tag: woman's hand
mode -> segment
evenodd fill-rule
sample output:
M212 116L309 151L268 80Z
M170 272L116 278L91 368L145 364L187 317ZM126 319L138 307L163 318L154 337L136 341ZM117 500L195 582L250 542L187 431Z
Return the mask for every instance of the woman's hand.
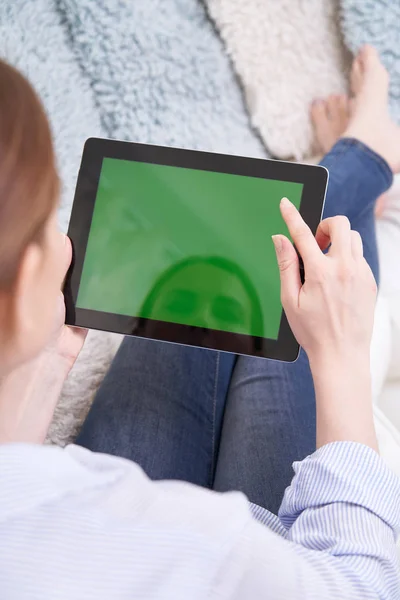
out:
M290 325L298 341L307 353L313 377L316 397L317 419L317 447L336 441L353 441L378 449L373 419L369 356L377 288L373 275L363 256L362 240L357 232L351 230L349 220L343 216L322 220L315 238L297 210L288 200L284 199L281 204L281 212L304 264L305 282L301 282L298 256L291 242L284 235L274 236L281 278L281 291L282 303ZM330 246L328 254L321 252Z
M62 387L83 345L87 331L82 329L72 328L64 325L65 317L65 308L63 295L60 291L59 304L57 308L54 320L54 332L51 340L45 349L34 360L20 366L0 381L0 443L13 443L17 442L32 443L41 443L45 440ZM72 258L72 250L70 241L66 237L65 244L65 272L66 274Z
M315 237L294 206L286 198L281 201L281 212L304 264L305 282L301 283L298 256L291 242L283 235L274 236L274 240L281 277L281 293L282 303L290 325L297 340L307 353L311 361L327 353L331 356L350 356L352 352L369 354L377 290L377 286L370 268L363 256L363 245L359 233L351 230L349 221L346 217L340 216L326 219L321 222ZM321 252L330 246L327 254Z
M82 348L87 335L87 329L76 328L65 325L65 309L64 296L60 290L59 301L55 316L53 337L44 351L48 356L50 354L57 359L60 364L64 364L67 374L73 366ZM72 246L69 237L65 236L65 276L72 261Z

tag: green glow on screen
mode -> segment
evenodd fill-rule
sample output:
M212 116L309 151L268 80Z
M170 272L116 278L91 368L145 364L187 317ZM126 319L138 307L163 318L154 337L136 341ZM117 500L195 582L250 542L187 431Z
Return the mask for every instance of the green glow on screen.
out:
M289 234L279 211L279 200L285 195L299 208L303 184L176 167L105 158L102 167L77 302L79 308L131 316L277 339L281 316L279 272L271 236L277 233Z

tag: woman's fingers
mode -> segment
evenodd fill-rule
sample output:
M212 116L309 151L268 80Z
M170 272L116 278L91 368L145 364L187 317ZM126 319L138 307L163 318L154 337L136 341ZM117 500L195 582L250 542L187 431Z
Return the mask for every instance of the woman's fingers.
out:
M300 276L299 259L295 249L293 245L287 237L283 235L274 235L272 239L275 247L280 274L281 284L281 296L284 307L287 302L297 302L302 284Z
M322 221L318 227L315 237L317 243L321 251L325 251L330 245L331 244L331 240L329 235L325 228L321 227Z
M62 234L64 238L65 250L65 259L66 269L67 271L71 263L72 257L72 245L70 240L68 236Z
M60 234L63 238L62 242L64 246L64 257L63 255L64 262L63 266L64 270L64 275L63 280L64 280L66 276L72 260L72 245L70 239L65 235L61 233Z
M302 258L304 263L314 258L318 258L322 251L331 245L330 254L347 257L352 253L354 242L358 253L361 239L353 242L351 226L349 220L346 216L337 216L324 219L319 225L315 238L310 229L304 221L295 206L288 199L283 198L281 202L281 210L282 216L288 228L294 243L298 250Z
M294 243L300 254L304 264L308 262L319 258L321 254L321 251L314 236L296 208L287 198L282 198L280 207L282 216L287 226Z
M361 235L356 231L352 230L348 218L343 216L338 216L325 219L320 224L317 230L316 236L316 240L321 250L325 250L332 244L330 255L343 256L345 259L351 255L355 258L363 258L363 245Z
M314 262L311 272L316 273L319 268L323 269L324 262L316 262L323 257L322 251L331 246L329 256L339 258L340 262L348 261L350 257L357 259L363 257L363 246L361 237L358 232L352 231L348 218L344 216L329 217L320 222L315 238L294 205L284 198L281 202L281 212L296 247L304 263L306 278L307 276L307 265ZM299 261L296 251L291 243L284 235L273 236L281 275L282 295L285 299L299 294L301 287L301 282L299 268Z
M354 258L357 259L363 258L363 244L361 236L358 231L351 230L351 239L352 253Z
M331 243L330 255L342 256L347 257L352 254L352 240L350 223L348 218L344 216L337 216L324 219L319 225L316 235L316 240L319 247L324 251Z

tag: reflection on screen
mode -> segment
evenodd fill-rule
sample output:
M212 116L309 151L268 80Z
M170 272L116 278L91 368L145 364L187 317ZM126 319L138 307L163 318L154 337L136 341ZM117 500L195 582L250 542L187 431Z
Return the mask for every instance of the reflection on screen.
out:
M196 323L197 327L230 331L238 333L258 335L263 331L262 312L256 289L245 272L238 265L227 259L218 257L191 257L172 266L162 274L146 299L141 311L141 317L175 323L183 319L189 324Z
M143 327L146 319L191 326L207 330L224 331L274 339L278 337L281 313L279 273L271 237L275 233L288 233L279 211L279 200L286 195L299 208L302 191L301 184L221 173L105 158L103 163L77 301L77 307L137 317Z

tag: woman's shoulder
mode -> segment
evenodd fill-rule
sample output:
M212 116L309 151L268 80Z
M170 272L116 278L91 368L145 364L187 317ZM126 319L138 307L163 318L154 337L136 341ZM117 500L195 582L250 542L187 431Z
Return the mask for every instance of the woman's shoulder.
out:
M18 513L28 513L45 505L60 511L73 508L81 513L88 509L131 519L140 519L143 526L169 528L178 523L181 528L199 532L207 530L216 537L233 534L243 528L253 517L246 497L238 492L220 494L182 481L151 481L140 467L133 462L119 457L98 453L73 445L64 448L23 444L0 445L0 522Z

